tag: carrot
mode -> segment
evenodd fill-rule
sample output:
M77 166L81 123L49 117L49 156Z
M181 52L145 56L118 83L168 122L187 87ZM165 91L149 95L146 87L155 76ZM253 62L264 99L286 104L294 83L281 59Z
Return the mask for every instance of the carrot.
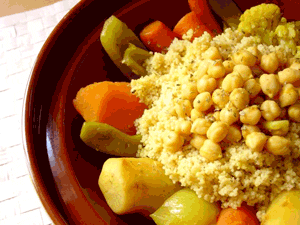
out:
M188 13L183 17L181 18L175 26L173 30L173 32L179 35L180 35L180 37L188 31L188 30L193 29L194 32L191 40L192 40L196 37L198 37L200 36L206 31L212 35L213 36L214 36L213 32L208 29L207 26L202 23L198 18L195 12L194 13L193 11Z
M214 17L208 4L208 0L188 0L188 4L189 4L191 10L196 13L197 16L200 21L207 26L207 28L215 34L223 32L220 26Z
M180 36L175 33L163 23L160 21L155 21L145 27L140 33L140 37L145 46L150 50L156 52L165 52L167 48L168 48L175 37L180 38Z
M220 214L217 223L217 225L258 225L260 224L253 211L250 207L243 205L242 206L236 209L230 208L223 209Z
M82 116L86 121L100 122L108 124L130 135L134 135L136 131L134 124L134 121L141 116L146 108L145 104L139 102L139 98L131 93L131 89L128 83L124 82L113 82L106 81L102 82L91 84L79 90L73 102L76 109Z

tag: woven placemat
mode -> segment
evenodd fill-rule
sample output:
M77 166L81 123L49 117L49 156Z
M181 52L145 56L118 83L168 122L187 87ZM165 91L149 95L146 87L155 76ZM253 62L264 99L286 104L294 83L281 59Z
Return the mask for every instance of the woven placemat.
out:
M62 18L79 0L64 0L45 7L26 12L3 17L0 17L0 101L2 105L0 112L0 225L46 225L53 224L42 205L33 186L29 176L22 144L21 121L22 108L26 85L29 78L32 67L37 55L49 34Z

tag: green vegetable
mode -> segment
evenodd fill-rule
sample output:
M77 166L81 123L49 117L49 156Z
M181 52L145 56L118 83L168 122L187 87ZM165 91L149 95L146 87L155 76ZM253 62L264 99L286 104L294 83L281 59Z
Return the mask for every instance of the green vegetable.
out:
M262 124L264 128L270 132L274 135L278 135L280 136L284 135L288 132L289 128L289 121L287 120L280 120L278 121L267 121Z
M264 225L296 225L300 224L300 191L296 190L292 190L294 191L286 191L278 195L271 203L261 224Z
M197 194L192 190L188 188L184 188L186 189L179 190L166 200L162 206L152 214L150 216L154 221L158 225L212 225L216 223L219 212L219 208L216 204L205 201L204 199L198 198Z
M97 150L105 153L114 155L119 156L135 156L138 149L139 143L140 145L141 135L128 135L109 125L104 123L94 122L84 122L81 130L80 137L87 145Z
M127 65L122 63L123 58L125 51L128 47L128 44L131 43L138 47L146 49L146 48L132 30L128 28L126 24L121 21L113 15L106 20L104 24L103 29L100 35L100 40L105 50L110 57L123 73L127 74L131 72L131 69Z
M129 43L129 47L126 50L123 59L123 63L130 67L133 72L137 75L141 76L146 75L146 70L143 66L144 61L152 55L147 51L138 47L137 47L133 44Z

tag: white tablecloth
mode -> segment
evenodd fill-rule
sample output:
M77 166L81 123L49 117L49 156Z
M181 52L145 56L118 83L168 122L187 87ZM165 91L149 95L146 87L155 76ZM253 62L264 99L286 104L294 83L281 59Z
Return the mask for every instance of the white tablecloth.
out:
M24 94L26 85L29 78L32 66L39 51L49 34L61 19L79 0L64 0L39 9L4 17L0 17L0 101L1 105L0 110L0 225L46 225L53 224L51 220L45 211L36 193L28 173L22 142L21 127L21 117Z

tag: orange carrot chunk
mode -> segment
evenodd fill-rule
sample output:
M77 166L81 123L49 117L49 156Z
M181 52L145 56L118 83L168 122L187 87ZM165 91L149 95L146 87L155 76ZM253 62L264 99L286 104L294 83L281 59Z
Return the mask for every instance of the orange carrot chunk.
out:
M166 52L171 43L175 37L180 38L180 36L175 33L163 23L160 21L155 21L148 25L141 31L140 36L141 39L145 46L150 50L156 52Z
M207 28L215 34L221 33L222 31L222 30L220 26L214 17L208 4L208 1L206 0L188 0L188 4L189 4L191 10L196 13L197 16L200 21L207 26Z
M177 34L178 34L181 38L183 34L185 34L188 30L192 29L193 31L193 35L191 40L192 40L196 37L199 37L206 31L212 35L213 36L214 36L213 32L208 29L207 26L202 23L198 18L195 12L194 13L193 11L188 13L183 17L181 18L175 26L173 30L173 32Z
M217 223L217 225L258 225L260 224L258 220L255 215L250 208L246 206L243 206L236 209L230 208L223 209L220 214Z
M91 84L79 90L73 103L76 109L82 116L86 121L100 122L108 124L130 135L134 135L136 131L134 124L134 122L137 118L141 117L145 109L147 108L146 105L140 102L138 97L131 93L131 89L129 83L123 82L113 82L106 81L102 82Z

